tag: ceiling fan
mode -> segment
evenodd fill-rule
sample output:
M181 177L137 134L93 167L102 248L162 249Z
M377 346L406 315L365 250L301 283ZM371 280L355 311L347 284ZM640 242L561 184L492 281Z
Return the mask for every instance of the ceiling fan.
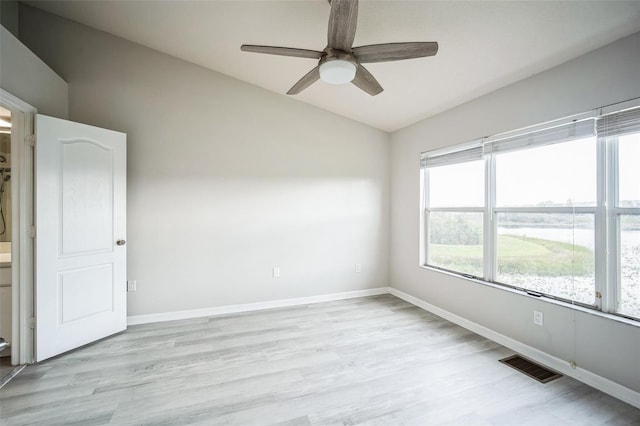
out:
M322 51L283 47L252 45L241 45L241 51L305 58L318 59L318 65L298 81L286 94L295 95L308 87L319 79L331 84L345 84L350 82L370 95L374 96L382 92L383 88L368 70L361 65L365 63L385 62L423 57L434 56L438 50L438 42L412 42L390 43L352 47L355 36L357 22L358 0L329 0L331 7L328 29L328 46Z

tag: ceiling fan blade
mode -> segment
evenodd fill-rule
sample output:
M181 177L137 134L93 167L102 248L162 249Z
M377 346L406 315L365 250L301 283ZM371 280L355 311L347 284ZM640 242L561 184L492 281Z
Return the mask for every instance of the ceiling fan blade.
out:
M242 45L241 50L246 52L250 52L284 56L308 58L314 59L318 59L322 56L322 52L318 51L303 49L284 47L267 46L251 45Z
M348 52L350 51L354 41L357 23L358 7L358 0L331 0L331 9L328 28L328 47Z
M393 43L379 44L356 47L352 49L353 53L360 63L370 63L392 61L432 56L436 54L438 50L438 42L409 42L401 43Z
M358 65L355 77L352 83L356 86L372 96L378 95L380 93L384 90L378 82L368 70L361 65L359 63Z
M299 80L287 93L287 95L294 95L299 93L308 87L315 82L320 79L319 66L317 66L314 68Z

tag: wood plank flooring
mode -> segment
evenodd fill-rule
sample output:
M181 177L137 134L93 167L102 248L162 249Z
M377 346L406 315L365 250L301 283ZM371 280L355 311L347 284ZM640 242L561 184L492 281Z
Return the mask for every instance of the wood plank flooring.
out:
M498 362L512 351L390 295L379 296L207 318L133 326L125 332L54 359L28 367L0 391L0 425L137 425L142 424L165 425L199 424L204 425L306 425L325 424L354 425L640 425L640 410L569 378L564 377L544 385Z

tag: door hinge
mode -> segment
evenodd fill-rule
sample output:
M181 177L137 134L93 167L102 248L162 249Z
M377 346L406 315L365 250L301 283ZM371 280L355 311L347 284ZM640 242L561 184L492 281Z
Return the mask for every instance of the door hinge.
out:
M26 136L25 137L25 142L28 146L35 147L36 145L36 135L34 134Z
M37 231L36 226L31 226L30 231L30 236L31 238L35 238L37 234Z
M36 325L36 319L35 317L32 317L28 318L28 327L31 329L35 329Z

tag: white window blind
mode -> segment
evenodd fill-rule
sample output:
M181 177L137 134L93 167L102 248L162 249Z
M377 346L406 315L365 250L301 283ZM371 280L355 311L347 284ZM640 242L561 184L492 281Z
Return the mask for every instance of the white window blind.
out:
M479 160L483 158L483 148L481 142L478 141L472 144L469 144L454 151L442 152L437 151L430 153L423 153L421 157L421 165L423 168L428 167L433 167L446 165L465 162Z
M484 149L486 153L511 151L518 150L530 147L547 145L585 138L595 135L595 119L590 118L574 122L531 132L518 134L506 137L498 135L486 139Z
M610 114L600 117L597 121L597 128L598 136L601 137L620 136L635 133L640 133L640 107Z

